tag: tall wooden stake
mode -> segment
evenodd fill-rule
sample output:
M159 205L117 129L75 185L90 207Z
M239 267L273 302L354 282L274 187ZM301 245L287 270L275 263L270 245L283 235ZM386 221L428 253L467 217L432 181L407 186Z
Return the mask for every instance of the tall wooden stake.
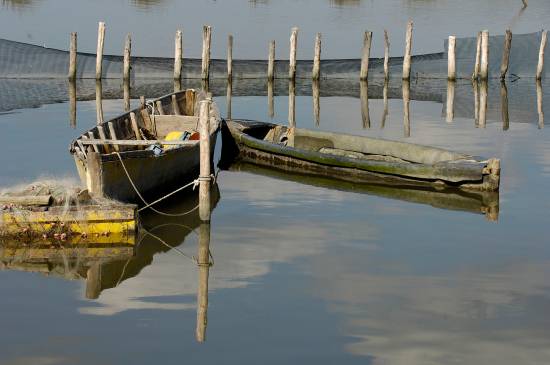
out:
M547 41L547 31L542 31L541 41L540 45L538 62L536 74L536 80L541 80L544 68L544 57L545 49Z
M481 52L480 75L480 79L483 80L487 80L488 78L489 56L489 33L487 30L483 30L485 31L482 31L481 42Z
M268 80L273 80L274 78L274 72L275 52L275 40L272 40L269 45L268 65L267 76Z
M315 40L314 53L314 58L312 72L312 79L315 80L319 80L320 78L320 70L321 48L321 33L317 33L316 36Z
M174 65L174 80L181 80L182 67L183 47L183 35L181 30L177 30L176 33L175 38L175 42Z
M384 30L384 78L385 80L389 80L389 61L390 45L389 38L387 30Z
M509 67L509 61L512 39L512 33L509 29L507 30L506 30L504 46L501 64L500 72L500 76L501 80L504 80L508 71Z
M202 80L208 80L209 78L210 57L211 37L211 26L205 25L203 28L203 37L202 60Z
M77 33L73 31L70 35L70 46L69 65L69 69L68 76L69 80L75 80L76 78L77 64Z
M478 32L477 37L476 50L476 54L473 73L472 76L472 80L478 80L479 76L481 59L481 42L482 32Z
M411 71L411 61L412 43L413 23L410 19L407 24L406 39L406 44L404 57L403 64L403 73L402 78L405 80L409 80Z
M99 22L98 29L98 35L96 55L96 80L101 80L102 76L102 63L104 46L105 28L105 23L103 22Z
M131 75L130 71L131 67L130 65L131 59L131 35L127 34L124 50L123 67L123 80L125 81L129 81Z
M200 169L199 200L199 214L201 221L210 222L210 189L211 179L210 181L211 169L210 162L211 158L210 137L210 108L212 101L208 99L199 102L199 122L200 144Z
M227 76L230 81L232 78L232 69L233 57L232 59L233 51L233 35L230 34L228 37L227 54Z
M455 53L456 43L456 37L454 36L449 36L448 41L448 81L452 81L456 80L456 57Z
M293 26L290 39L290 47L289 68L289 79L291 80L295 80L296 74L296 60L297 46L298 28Z
M362 56L360 74L360 80L367 80L368 78L369 64L371 44L372 42L372 32L366 31L365 30L363 42Z

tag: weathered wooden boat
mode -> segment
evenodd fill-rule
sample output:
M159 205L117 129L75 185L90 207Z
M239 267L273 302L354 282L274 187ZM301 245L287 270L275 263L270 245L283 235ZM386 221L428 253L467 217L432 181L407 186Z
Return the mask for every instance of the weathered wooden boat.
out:
M82 184L95 196L103 196L125 202L142 203L139 194L156 195L162 191L197 177L200 159L200 150L198 130L199 112L198 102L207 98L205 94L189 89L170 94L144 103L140 107L100 124L84 133L71 143L69 152L73 155ZM215 105L211 103L210 114L210 143L212 156L221 119Z
M396 141L295 128L263 122L244 120L226 120L223 127L224 147L232 142L233 153L238 155L242 160L283 170L328 177L354 182L377 184L389 184L403 187L430 186L442 188L453 187L465 190L496 191L499 189L500 175L500 159L487 159L449 151L443 149Z

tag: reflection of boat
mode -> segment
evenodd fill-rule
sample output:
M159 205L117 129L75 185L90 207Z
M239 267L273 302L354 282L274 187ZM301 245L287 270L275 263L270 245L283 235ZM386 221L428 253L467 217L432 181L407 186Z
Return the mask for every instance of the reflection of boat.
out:
M197 103L206 97L191 90L177 92L151 101L146 105L119 116L107 122L102 123L84 133L71 144L70 151L74 158L82 182L93 195L104 196L127 202L140 202L138 193L148 193L177 184L181 184L181 180L198 172L199 162L198 113ZM221 118L213 105L210 114L210 142L213 152Z
M361 193L420 204L424 204L443 209L485 214L488 220L498 220L499 208L499 192L478 192L472 191L468 192L456 189L404 188L397 188L385 185L369 184L356 184L351 182L336 180L319 176L314 176L282 171L242 161L237 161L226 167L232 171L237 171L266 176L277 179L286 180L308 185L349 192Z
M466 190L497 191L499 187L500 175L500 159L484 159L437 148L408 143L350 135L302 129L261 122L240 120L229 120L224 123L224 143L231 143L231 136L234 141L233 147L243 160L283 170L330 177L353 182L383 184L404 187L417 187L428 186L436 188L454 187Z

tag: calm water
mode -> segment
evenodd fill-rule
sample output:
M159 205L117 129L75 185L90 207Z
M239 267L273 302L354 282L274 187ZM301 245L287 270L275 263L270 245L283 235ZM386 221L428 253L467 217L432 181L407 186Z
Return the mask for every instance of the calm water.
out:
M479 211L454 211L372 194L355 187L240 166L219 173L219 189L210 227L200 226L197 216L168 220L149 215L142 218L147 229L188 256L197 256L199 236L210 230L214 265L209 269L208 320L205 328L197 320L197 298L204 299L205 272L192 261L150 236L144 238L135 255L102 260L98 279L87 278L87 262L67 266L62 263L39 268L44 274L25 272L33 267L18 262L0 273L0 345L0 364L165 364L188 363L427 364L544 364L550 356L550 248L548 244L550 163L549 125L539 125L534 83L522 81L508 85L510 126L503 131L499 86L490 88L488 127L476 129L470 107L473 103L465 86L458 86L455 118L450 124L445 121L444 97L438 101L411 101L411 137L404 138L403 100L389 99L389 114L382 130L383 100L369 100L371 127L365 130L358 96L321 97L319 126L315 122L311 96L296 96L298 126L423 143L502 159L503 170L498 221L490 221ZM394 21L396 29L409 17L417 19L419 31L424 27L426 48L434 48L453 25L465 34L484 26L502 30L520 9L521 1L489 1L474 8L474 2L420 1L315 2L318 7L307 20L302 14L314 1L192 2L194 10L207 9L210 15L192 17L178 1L94 2L3 2L0 26L7 38L26 40L15 33L30 32L62 47L65 34L77 24L88 31L91 45L96 21L101 17L124 33L130 29L143 40L171 32L180 22L199 39L199 26L206 21L221 29L251 35L241 54L252 57L259 56L265 40L277 33L283 41L291 23L334 38L332 55L354 51L347 42L338 41L344 32L358 32L374 18L379 29ZM67 147L71 139L96 121L95 101L78 102L77 129L69 127L67 102L1 114L0 187L45 177L77 179ZM233 96L232 116L269 120L266 96ZM550 6L534 0L517 22L514 29L530 31L540 28ZM288 96L275 96L273 119L286 123ZM163 208L174 212L184 211L195 204L194 197L179 197ZM122 100L104 100L105 118L122 112ZM62 4L81 9L67 23L58 13ZM170 53L171 37L168 33L165 46L153 41L150 52ZM138 21L165 19L149 35ZM196 341L197 322L199 332L206 330L206 342ZM225 113L226 97L214 98ZM102 16L106 5L113 9L108 18ZM232 10L242 21L227 20ZM48 28L38 32L49 13ZM123 26L115 21L126 14Z

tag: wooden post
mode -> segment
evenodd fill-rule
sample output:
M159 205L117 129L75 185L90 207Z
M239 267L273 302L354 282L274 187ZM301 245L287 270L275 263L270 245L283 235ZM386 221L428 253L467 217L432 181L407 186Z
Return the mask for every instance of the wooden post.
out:
M411 133L410 120L410 81L408 80L403 80L402 85L402 95L404 107L404 136L406 137L410 137Z
M288 119L288 123L290 127L295 127L295 81L293 80L289 80L289 106Z
M488 78L489 51L489 33L487 30L483 30L485 31L482 31L481 42L481 48L480 79L483 80L487 80Z
M104 122L103 114L102 101L102 84L101 80L96 80L96 114L97 124L100 124Z
M210 189L211 179L210 181L211 169L210 162L211 158L210 137L210 108L212 101L208 99L199 102L199 122L200 144L200 169L199 200L199 214L201 221L210 222L211 211L210 213Z
M487 112L487 105L488 87L488 83L485 79L480 82L480 90L479 121L479 125L481 128L485 128L486 124Z
M209 78L210 55L211 39L211 26L205 25L203 28L203 37L202 60L202 80L208 80Z
M370 113L369 109L368 86L368 81L366 80L361 80L360 83L360 95L361 107L361 111L363 126L364 129L369 129L370 127Z
M293 26L290 39L290 47L289 68L289 79L291 80L295 80L296 72L296 62L297 44L298 28Z
M413 23L410 19L407 24L406 39L406 44L404 57L403 64L403 73L402 77L405 81L410 79L411 65L412 40Z
M543 88L542 90L541 80L536 80L537 103L538 121L538 125L539 129L540 129L544 128L544 120L543 99Z
M183 38L182 31L177 29L175 37L174 70L174 79L177 80L181 80L182 65L183 49Z
M320 122L320 81L318 80L313 80L312 83L312 88L313 108L314 118L316 126L318 126Z
M70 35L70 47L69 64L69 68L68 77L71 81L76 79L77 61L77 33L73 31Z
M509 65L509 61L512 39L512 34L510 30L506 30L504 46L501 64L500 72L500 76L501 80L504 80L508 71Z
M207 318L208 304L208 287L210 263L210 251L209 247L210 243L210 223L201 223L199 227L199 238L197 262L199 273L198 277L197 306L196 340L200 343L203 343L206 339Z
M476 55L473 73L472 76L472 80L477 80L479 77L480 68L481 56L481 41L482 33L478 32L477 36L476 51Z
M383 104L384 108L381 121L381 129L384 129L386 120L389 113L388 93L388 80L385 80L383 88Z
M274 93L273 88L274 88L273 84L273 80L268 79L268 85L267 83L268 91L268 114L271 119L274 117Z
M389 61L390 45L389 38L387 30L384 30L384 78L385 80L389 80Z
M233 35L230 34L228 37L227 59L227 75L228 79L232 80L232 66L233 58L232 60L233 48Z
M456 37L454 36L449 36L448 41L448 81L452 81L456 80L456 57L455 53L456 43Z
M454 119L454 109L455 87L455 81L453 80L448 80L447 87L446 111L446 121L449 123L453 121Z
M123 80L125 81L129 81L131 75L130 71L131 45L131 35L127 34L124 51L123 70Z
M98 29L98 35L96 55L96 80L101 80L102 76L102 63L104 46L105 28L105 23L103 22L99 22Z
M272 40L269 45L268 65L267 76L268 80L273 80L274 78L274 72L275 52L275 40Z
M364 35L361 64L360 75L360 80L367 80L368 78L369 64L371 44L372 42L372 32L366 31L365 30Z
M547 31L542 31L541 39L537 69L536 74L536 80L541 80L543 71L544 69L544 57L545 49L547 41Z
M69 79L69 101L70 105L69 112L69 118L71 127L76 128L76 110L77 106L76 97L77 92L76 87L76 81L75 79L71 79L70 81Z
M503 125L503 130L506 130L505 131L509 129L509 111L508 92L506 84L504 81L501 81L501 113Z
M314 58L312 72L312 79L315 80L319 80L320 78L320 70L321 48L321 33L317 33L316 36L315 40L314 53Z

